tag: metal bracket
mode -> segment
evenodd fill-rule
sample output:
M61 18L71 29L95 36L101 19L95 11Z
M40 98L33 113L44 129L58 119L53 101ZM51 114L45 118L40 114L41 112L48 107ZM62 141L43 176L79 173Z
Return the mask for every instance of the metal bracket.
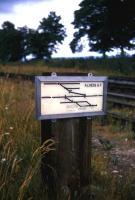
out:
M93 76L93 73L88 73L88 77Z
M53 122L51 123L56 123L58 121L55 119L50 120Z
M51 75L53 77L57 77L57 73L56 72L52 72Z

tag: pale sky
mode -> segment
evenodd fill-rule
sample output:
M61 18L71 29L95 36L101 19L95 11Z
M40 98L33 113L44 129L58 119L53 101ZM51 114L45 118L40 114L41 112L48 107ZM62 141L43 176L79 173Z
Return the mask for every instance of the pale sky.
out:
M79 9L79 4L82 0L65 0L67 1L61 0L0 0L0 25L5 21L9 21L15 24L16 27L22 27L26 25L30 28L37 28L41 19L48 16L48 15L51 11L55 11L57 15L61 16L61 23L65 26L67 35L62 45L59 45L59 49L57 53L52 55L58 57L69 57L84 56L88 56L97 55L97 54L90 52L88 52L88 48L84 48L83 52L79 53L72 54L71 49L70 51L69 43L72 41L74 32L73 25L71 25L71 21L72 23L74 19L74 11L78 9Z
M96 56L100 55L94 52L90 52L89 53L88 48L87 44L86 47L81 53L77 53L73 54L68 44L72 41L73 37L74 30L72 25L71 24L74 20L74 11L78 9L79 9L79 5L82 0L65 0L67 1L61 0L0 0L0 25L5 21L9 21L15 24L16 27L22 27L26 25L30 28L34 28L36 29L38 27L39 23L44 17L46 18L51 11L53 11L57 13L55 14L61 16L61 22L65 27L67 36L64 41L63 44L58 46L59 49L58 52L53 54L53 57L71 57L92 56ZM114 50L116 51L109 53L107 54L109 55L115 55L115 53L119 51ZM84 39L83 44L86 43Z

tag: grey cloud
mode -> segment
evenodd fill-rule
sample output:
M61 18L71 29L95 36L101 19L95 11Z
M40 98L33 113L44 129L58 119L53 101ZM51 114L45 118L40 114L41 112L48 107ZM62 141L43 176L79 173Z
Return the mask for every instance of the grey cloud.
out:
M24 4L30 2L36 3L46 1L52 1L50 0L0 0L0 13L7 13L12 12L13 6L19 4L20 3Z

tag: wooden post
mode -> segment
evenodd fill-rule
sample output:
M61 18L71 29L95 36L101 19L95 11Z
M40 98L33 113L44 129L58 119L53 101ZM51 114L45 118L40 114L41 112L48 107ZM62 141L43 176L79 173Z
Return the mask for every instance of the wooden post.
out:
M50 138L54 138L56 142L56 152L51 152L43 158L41 168L42 172L43 180L47 186L48 192L49 200L58 200L71 198L69 199L73 200L80 199L84 200L89 198L84 191L85 187L90 186L91 162L91 146L92 120L85 117L84 118L64 119L58 120L54 123L50 120L41 120L41 138L42 144L46 140Z
M78 155L80 159L79 159L80 177L80 199L85 200L86 198L86 200L90 198L90 193L91 175L91 146L92 128L92 118L88 118L84 117L86 118L80 118L79 123L79 155ZM89 188L89 191L85 192L83 191L87 188L85 187Z
M74 179L76 179L77 178L73 176L73 174L76 168L76 161L75 159L76 155L75 151L76 152L75 142L76 142L75 136L76 132L75 129L75 124L76 120L72 119L60 119L62 120L58 120L56 125L55 130L57 145L57 153L56 151L57 157L57 164L58 184L58 200L61 199L68 199L71 195L71 188L73 188L74 183Z
M55 153L52 151L51 151L42 158L41 165L41 172L43 181L46 185L47 187L47 191L49 200L55 200L56 194L56 183L55 162ZM54 138L52 130L52 121L50 120L41 120L41 144L43 144L46 140Z

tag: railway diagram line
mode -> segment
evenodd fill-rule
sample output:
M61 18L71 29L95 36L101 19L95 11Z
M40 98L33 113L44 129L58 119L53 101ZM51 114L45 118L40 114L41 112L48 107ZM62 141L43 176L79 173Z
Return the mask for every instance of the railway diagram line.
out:
M80 83L77 82L73 83L63 83L59 82L57 83L48 83L45 85L50 84L57 85L59 86L67 92L67 94L62 96L63 95L57 96L42 96L43 99L61 99L60 104L75 104L80 107L94 107L98 105L96 104L94 104L90 103L90 98L94 97L98 97L98 96L100 97L104 95L88 95L85 93L79 92L80 90Z

